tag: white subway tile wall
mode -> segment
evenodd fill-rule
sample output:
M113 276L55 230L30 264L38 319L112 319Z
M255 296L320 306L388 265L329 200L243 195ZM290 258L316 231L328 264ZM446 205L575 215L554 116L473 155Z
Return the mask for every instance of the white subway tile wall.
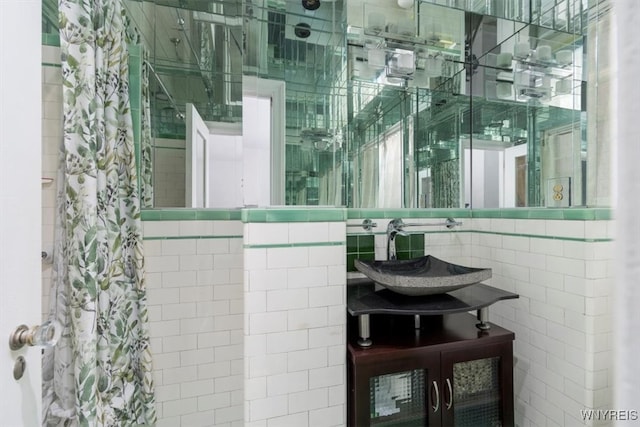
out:
M344 426L346 422L346 318L346 229L344 223L316 222L312 223L250 223L245 225L245 349L245 421L247 426Z
M519 220L472 219L472 230L483 230L472 235L472 266L493 268L493 278L487 282L494 286L519 293L520 299L500 302L490 308L490 320L515 332L514 367L516 426L540 426L591 425L581 417L581 409L612 409L612 393L611 298L613 286L613 221Z
M215 227L212 221L144 221L145 262L155 378L157 391L158 426L243 426L244 341L243 336L243 258L241 234L233 234L242 229L240 221L226 221L228 227L224 228L224 222Z

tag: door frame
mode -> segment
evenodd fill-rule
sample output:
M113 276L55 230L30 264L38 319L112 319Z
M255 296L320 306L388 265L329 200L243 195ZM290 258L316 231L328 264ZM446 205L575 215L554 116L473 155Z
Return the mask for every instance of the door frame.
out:
M285 105L286 101L285 92L285 81L263 79L253 76L243 76L243 96L267 97L271 99L271 118L270 167L270 205L285 205L285 134L286 126ZM243 121L248 118L243 117Z

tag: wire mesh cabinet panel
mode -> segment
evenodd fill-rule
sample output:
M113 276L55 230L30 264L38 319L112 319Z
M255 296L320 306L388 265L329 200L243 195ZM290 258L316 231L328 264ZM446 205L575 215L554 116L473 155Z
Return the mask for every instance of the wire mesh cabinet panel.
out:
M478 332L470 321L472 317L465 314L454 322L443 322L441 330L420 331L425 336L411 341L403 340L401 336L378 337L373 346L366 349L360 348L351 340L348 346L348 397L349 425L353 427L378 426L393 427L438 426L473 427L508 427L514 425L513 393L513 358L512 349L513 333L494 325L489 332Z
M514 422L513 393L513 361L512 346L510 342L497 345L485 346L474 346L465 350L445 351L441 352L443 382L445 386L445 398L444 409L442 414L443 424L459 427L493 427L512 426Z

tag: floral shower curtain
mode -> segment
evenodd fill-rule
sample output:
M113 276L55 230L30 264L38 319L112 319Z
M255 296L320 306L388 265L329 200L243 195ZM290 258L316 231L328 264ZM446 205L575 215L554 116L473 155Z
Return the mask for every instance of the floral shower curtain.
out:
M432 195L433 193L432 207L439 208L460 208L460 194L459 189L460 185L459 166L459 159L453 159L434 164L432 167Z
M64 139L61 154L53 285L51 299L51 315L63 325L63 333L57 345L45 352L43 375L43 397L44 425L51 426L128 426L154 425L156 420L144 282L140 209L128 93L128 63L121 0L59 0L64 114Z
M148 59L148 51L143 48L143 53L141 89L141 98L142 102L141 109L141 158L140 162L141 168L141 187L140 191L141 197L141 206L147 208L153 207L153 173L152 164L153 150L151 120L151 111L150 102L151 98L150 89L150 69Z

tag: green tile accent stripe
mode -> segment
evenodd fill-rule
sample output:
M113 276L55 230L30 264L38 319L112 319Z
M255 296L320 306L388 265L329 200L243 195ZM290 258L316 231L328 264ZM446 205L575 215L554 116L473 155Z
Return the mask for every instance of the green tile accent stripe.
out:
M487 209L397 209L393 210L385 209L359 209L307 207L301 208L292 207L286 208L215 209L168 208L148 209L142 210L142 221L179 220L241 220L245 222L337 222L348 219L411 218L443 218L452 217L457 220L468 218L538 219L561 220L609 220L614 219L614 210L609 208L571 208L561 209L539 208ZM374 234L386 234L383 232L375 232Z
M59 34L49 33L43 33L42 36L42 44L48 46L52 46L59 47L60 45L60 39Z
M143 221L178 221L201 220L241 220L241 213L240 209L202 209L180 208L172 209L143 209L141 212L141 217Z
M49 67L60 68L63 66L59 63L49 63L43 62L40 64L44 67Z
M315 247L338 246L344 246L346 243L343 241L336 241L332 242L307 242L303 243L277 244L246 244L242 246L246 249L252 249L275 248L285 248L308 247Z
M184 147L178 147L164 146L156 145L152 148L157 149L176 150L182 151L186 151L186 148Z
M450 231L444 230L446 231L432 231L408 232L411 237L415 236L431 234L458 233L469 233L488 234L514 237L537 238L555 240L560 240L582 242L611 242L615 240L611 238L579 238L556 236L545 235L523 234L492 231L480 230L454 230ZM359 234L355 233L353 234L347 234L347 239L364 235L361 233ZM385 231L376 233L366 234L368 235L386 235ZM412 251L415 249L412 244Z
M610 208L566 208L562 209L548 208L504 208L502 209L475 209L470 211L473 218L492 218L515 219L537 219L560 220L610 220L614 218L614 211Z
M289 207L287 208L254 208L242 210L242 221L246 223L278 223L301 222L339 222L346 221L347 217L347 208L341 208L303 207Z
M163 236L157 237L143 237L143 240L177 240L198 239L241 239L244 237L241 235L220 235L210 236L196 235L192 236L187 235L183 236L171 236L161 237Z
M596 242L611 242L615 240L611 238L580 238L557 236L544 235L524 234L515 233L499 232L489 231L471 230L459 231L462 232L466 232L482 234L487 234L513 237L534 238L556 240L593 243Z
M184 140L186 137L185 133L171 133L167 132L165 133L161 132L154 136L157 138L170 139L180 140Z
M562 209L548 208L504 208L500 209L347 209L347 219L403 218L443 218L452 217L456 219L474 218L532 219L567 220L610 220L614 218L614 211L610 208L566 208Z
M348 209L347 211L348 219L359 219L394 218L442 218L453 217L457 219L460 218L471 218L471 210L467 209Z

